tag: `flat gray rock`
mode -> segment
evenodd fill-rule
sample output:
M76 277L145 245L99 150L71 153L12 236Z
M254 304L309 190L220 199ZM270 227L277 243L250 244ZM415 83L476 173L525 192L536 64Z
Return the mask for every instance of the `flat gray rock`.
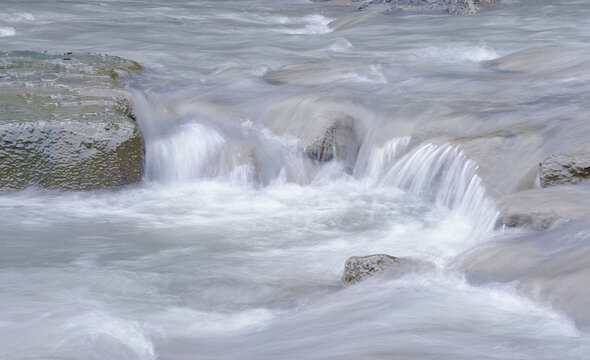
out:
M116 57L90 54L71 54L59 55L36 52L0 52L0 90L2 97L0 108L0 190L18 189L31 186L72 190L88 190L118 187L140 181L143 173L144 151L144 142L128 101L119 81L119 77L139 70L140 66L136 62Z
M556 186L547 188L537 189L520 192L504 198L498 202L498 207L500 208L502 225L513 227L528 227L538 230L545 230L559 222L568 221L574 221L590 219L590 187L586 186Z

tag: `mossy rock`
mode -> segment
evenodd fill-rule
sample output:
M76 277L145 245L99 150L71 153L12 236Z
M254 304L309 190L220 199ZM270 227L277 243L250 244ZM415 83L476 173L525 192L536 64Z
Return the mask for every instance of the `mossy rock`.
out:
M114 188L140 181L143 173L145 148L142 136L119 78L141 69L137 62L111 56L90 54L78 55L69 54L59 55L36 52L0 52L0 91L2 98L0 105L0 190L18 189L31 186L70 190L88 190Z
M558 154L548 158L539 164L541 186L545 187L553 185L566 184L575 184L590 179L590 154Z
M369 277L382 272L388 267L397 266L400 262L399 258L384 254L375 254L377 255L372 255L360 257L352 257L347 260L345 264L345 268L342 280L346 285L349 285L357 283Z
M385 254L377 254L359 257L350 257L346 262L342 280L346 286L352 285L369 278L378 276L390 279L398 278L410 273L430 271L435 268L434 264L427 262L411 258L400 258Z

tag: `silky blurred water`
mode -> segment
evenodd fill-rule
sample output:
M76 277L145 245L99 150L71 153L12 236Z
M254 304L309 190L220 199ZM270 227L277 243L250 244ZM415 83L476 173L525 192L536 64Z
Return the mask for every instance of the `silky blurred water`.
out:
M517 236L531 241L539 235L531 231L494 229L497 213L493 196L535 186L527 175L540 159L590 137L590 3L583 1L503 1L472 16L451 16L441 13L360 14L348 8L306 1L3 1L0 10L0 50L106 53L136 60L144 66L142 72L124 80L146 141L146 170L144 182L118 191L70 193L36 189L0 194L0 359L585 359L590 352L588 328L543 299L526 297L514 282L472 282L456 264L458 254ZM297 150L296 140L269 130L269 122L303 119L315 109L354 117L360 150L353 164L344 161L319 164ZM346 288L340 280L346 258L378 253L415 258L435 264L433 270L396 279L374 279ZM552 233L558 239L589 232L579 225ZM507 152L490 151L486 141L500 135ZM489 171L483 179L475 173L479 163ZM565 286L584 287L584 278ZM253 152L257 162L242 161Z

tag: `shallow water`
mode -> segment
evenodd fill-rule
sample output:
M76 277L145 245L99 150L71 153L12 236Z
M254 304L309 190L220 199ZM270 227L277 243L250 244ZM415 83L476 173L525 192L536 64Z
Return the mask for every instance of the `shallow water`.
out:
M517 281L481 281L469 263L472 249L500 249L517 237L526 246L540 235L529 230L496 230L496 198L535 185L531 177L539 160L589 138L590 5L583 1L511 1L492 6L473 16L460 17L437 13L358 14L349 9L304 1L47 1L4 1L0 14L0 50L36 50L108 53L136 60L145 66L141 73L125 81L147 144L145 181L119 191L70 193L32 189L0 194L0 359L329 359L333 358L366 359L584 359L590 351L588 325L542 297L527 296ZM298 151L296 140L272 130L272 124L288 124L326 114L342 114L354 118L360 156L321 164ZM434 263L434 270L397 279L375 279L345 288L340 279L346 258L378 253L412 257ZM539 252L515 251L521 261L535 263L542 252L569 259L551 239L587 238L585 223L562 227L545 236ZM574 291L584 286L583 277L566 284ZM487 258L484 264L497 270L503 264ZM506 269L513 278L521 269Z

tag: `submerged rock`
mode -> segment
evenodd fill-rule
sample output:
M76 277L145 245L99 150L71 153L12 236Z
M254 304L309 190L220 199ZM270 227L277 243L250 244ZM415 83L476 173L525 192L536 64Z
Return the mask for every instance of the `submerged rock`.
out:
M455 140L461 147L468 158L474 160L478 165L477 173L486 189L488 195L497 200L514 193L534 187L537 175L537 164L540 157L539 150L543 143L543 137L538 129L534 127L527 127L520 129L507 129L503 131Z
M393 257L385 254L378 254L359 257L351 257L346 261L342 281L347 285L351 285L359 282L376 275L385 276L389 278L397 278L409 273L424 270L432 267L431 264L424 263L414 259Z
M319 98L294 98L281 103L266 114L264 122L275 133L296 138L298 147L313 159L322 162L330 161L336 159L343 161L352 168L357 158L360 145L356 131L357 122L353 116L346 111L346 107L336 102L327 101Z
M117 187L139 181L143 175L144 157L144 142L128 101L119 82L119 77L141 69L138 63L117 57L91 54L81 55L69 54L57 55L35 52L0 52L0 90L2 94L2 103L0 107L0 189L6 190L34 186L70 190L87 190Z
M257 148L254 144L242 141L238 141L227 146L223 153L224 158L221 162L226 169L219 169L223 172L229 174L231 182L238 184L246 184L253 183L257 184L262 182L262 176Z
M513 227L521 226L528 227L538 230L545 230L560 222L567 221L590 220L590 187L584 186L554 186L548 188L534 189L517 193L502 199L498 204L502 214L502 225Z
M560 154L554 155L546 159L539 164L539 174L541 186L545 187L558 184L573 184L581 182L590 178L590 153L584 154Z
M351 82L374 83L387 83L380 69L380 64L368 64L355 61L331 60L329 61L317 61L302 63L291 64L284 66L277 70L270 72L263 76L264 80L272 84L316 85L333 83L338 81Z
M590 256L590 235L588 222L572 222L542 233L526 233L517 238L510 238L486 243L459 256L455 261L471 283L477 284L488 283L508 283L513 285L524 294L544 303L550 302L554 308L561 310L573 319L578 326L585 327L590 325L590 309L587 305L590 297L590 289L587 285L587 280L590 276L590 268L587 261Z

